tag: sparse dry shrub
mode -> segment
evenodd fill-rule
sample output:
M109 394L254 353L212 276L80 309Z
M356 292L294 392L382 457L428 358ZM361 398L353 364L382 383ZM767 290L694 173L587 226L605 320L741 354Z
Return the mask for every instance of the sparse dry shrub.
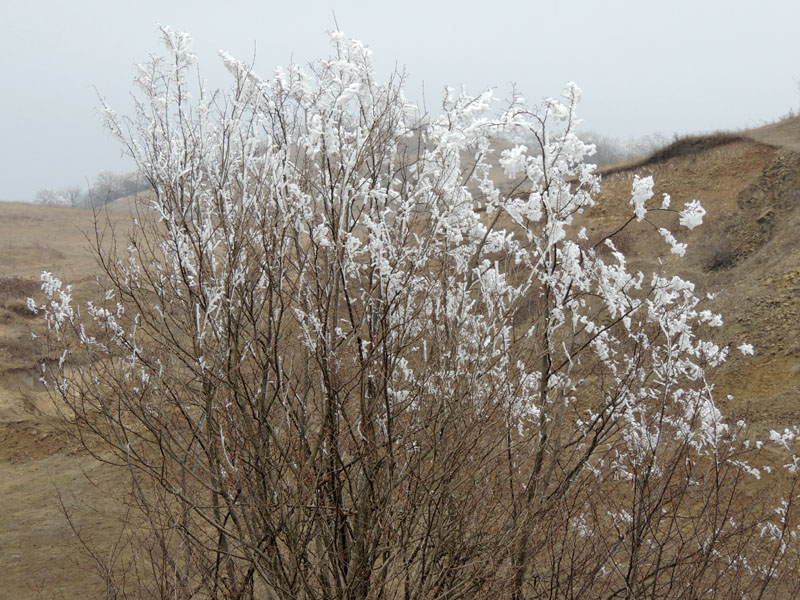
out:
M602 169L607 168L622 162L635 160L651 155L660 148L666 145L666 140L661 135L657 134L625 140L611 136L600 134L594 131L582 131L578 132L583 142L595 145L595 152L587 161L595 163Z
M28 307L26 302L18 301L6 305L6 309L12 313L18 316L26 318L31 318L35 316L35 313Z
M653 164L670 160L677 157L695 156L701 153L720 146L747 140L742 136L735 134L723 132L718 133L680 137L670 144L652 153L643 164Z
M717 271L729 269L735 265L739 258L731 240L726 236L719 236L703 242L700 247L702 269L709 271Z
M654 168L661 164L676 158L692 157L721 146L747 140L747 138L737 134L722 132L678 137L672 142L664 145L660 140L657 148L637 160L621 165L613 165L602 170L604 175L610 175L622 172L627 172L644 167Z
M17 277L0 278L0 305L5 306L20 302L24 304L27 297L34 295L39 291L40 282Z
M18 335L11 337L0 337L0 351L3 351L12 356L26 357L34 355L34 345L31 339L30 335Z

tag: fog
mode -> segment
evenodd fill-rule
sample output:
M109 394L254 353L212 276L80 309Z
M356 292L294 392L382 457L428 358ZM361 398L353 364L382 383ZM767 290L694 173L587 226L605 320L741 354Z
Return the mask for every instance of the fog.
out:
M27 2L4 2L0 12L0 72L4 76L0 98L0 201L31 201L38 189L81 185L86 188L100 171L131 171L134 166L121 156L120 146L101 127L94 111L101 96L122 114L131 112L130 90L135 63L145 61L149 52L159 52L158 22L191 33L202 73L212 87L225 87L229 81L215 54L221 48L244 60L254 59L257 72L269 75L275 66L293 61L301 64L328 54L327 32L337 27L364 42L373 50L377 71L384 76L396 67L408 72L407 95L435 112L444 85L464 85L469 92L495 86L499 96L508 96L512 84L531 101L558 94L565 81L576 81L585 93L580 112L587 129L624 138L656 133L667 135L753 127L779 118L799 106L800 4L796 0L751 2L681 1L653 3L591 0L555 1L438 2L413 0L401 3L308 0L292 3L230 1L225 3L139 0L129 3L89 0L72 3L34 0Z

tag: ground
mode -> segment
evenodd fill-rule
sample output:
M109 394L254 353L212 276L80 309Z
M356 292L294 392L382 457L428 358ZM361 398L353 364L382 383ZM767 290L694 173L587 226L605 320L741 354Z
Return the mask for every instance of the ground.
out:
M697 283L701 291L717 295L709 306L723 313L726 327L718 333L719 342L737 345L747 340L757 351L753 358L736 353L716 377L717 397L730 417L747 416L759 432L800 422L800 243L800 117L791 119L741 134L692 138L648 160L605 172L598 210L586 225L591 238L599 239L630 212L629 191L635 173L655 176L657 196L669 191L674 207L697 197L708 212L705 225L689 234L690 249L684 261L678 262L666 246L643 241L645 224L638 224L614 239L634 264L653 265L659 258ZM1 596L15 599L44 598L104 597L98 566L111 557L118 526L109 514L114 470L95 461L59 430L54 411L41 384L30 332L43 334L41 322L26 309L26 297L38 295L40 271L48 270L74 285L77 299L90 293L98 267L89 249L94 236L93 215L89 210L0 203L0 495L5 503L0 515L0 544L4 554ZM131 205L121 201L108 216L122 234L131 215ZM89 559L72 526L105 549L98 562ZM675 215L663 217L667 225L676 221Z

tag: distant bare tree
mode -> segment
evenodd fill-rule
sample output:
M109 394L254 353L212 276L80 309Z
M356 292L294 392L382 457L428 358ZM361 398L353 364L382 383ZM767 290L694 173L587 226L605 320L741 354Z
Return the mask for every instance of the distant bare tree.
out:
M150 187L145 177L141 174L137 172L121 174L114 173L107 171L103 171L98 174L88 191L87 195L87 203L92 206L101 206L118 199L138 193Z
M38 204L53 206L72 206L71 202L67 195L60 191L56 191L49 188L43 188L37 192L34 201Z
M101 206L118 199L138 193L151 188L144 176L137 172L121 174L105 171L99 173L92 185L84 192L80 186L71 186L57 190L46 188L39 190L33 202L39 204L57 206Z
M580 132L581 139L587 143L595 146L595 152L589 160L601 167L608 166L638 158L645 158L658 149L666 145L670 140L658 133L637 138L623 139L589 130Z

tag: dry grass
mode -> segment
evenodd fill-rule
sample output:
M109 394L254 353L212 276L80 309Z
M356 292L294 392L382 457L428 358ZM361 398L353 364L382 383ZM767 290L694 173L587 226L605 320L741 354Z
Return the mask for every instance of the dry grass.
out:
M644 157L625 162L621 164L609 166L600 170L605 176L625 171L638 170L642 168L663 163L675 159L689 157L695 157L711 149L747 140L744 136L725 132L716 132L718 133L682 137Z
M800 117L790 113L785 119L743 132L744 135L759 142L779 147L789 148L796 151L800 151Z
M720 135L682 140L637 164L605 171L603 190L596 209L584 223L591 239L599 239L630 214L629 193L634 173L655 176L657 197L668 190L676 208L697 197L708 211L707 225L685 236L691 247L684 262L670 256L666 245L653 244L647 223L635 224L618 237L634 265L651 266L659 259L697 282L701 290L720 293L710 306L724 313L727 327L718 333L721 343L752 342L758 355L747 360L735 353L716 381L719 399L733 393L736 399L723 405L731 416L748 413L759 431L800 422L798 410L800 381L800 250L795 233L800 229L800 206L785 207L773 222L771 231L760 245L747 246L746 239L760 215L752 214L738 202L744 190L760 177L776 150L765 142L785 138L800 144L800 120L785 130L773 128L742 135ZM93 219L89 210L0 203L0 463L0 494L5 502L0 517L0 547L5 548L2 596L20 599L41 597L96 597L101 587L87 574L91 568L63 517L56 490L62 490L75 510L76 523L102 544L113 541L116 527L107 514L93 512L86 505L103 506L106 492L89 484L81 475L83 469L102 481L111 482L111 474L79 452L58 434L48 413L48 397L38 386L30 330L40 331L41 325L27 310L24 298L38 294L40 271L50 270L66 281L74 282L77 299L90 295L97 266L88 249ZM108 214L119 227L129 218L131 202L114 205ZM676 214L654 215L655 224L675 225Z
M88 484L83 475L85 471L102 480L110 476L107 470L76 450L76 446L60 433L52 416L53 410L48 397L38 380L37 354L30 333L42 334L42 323L27 309L26 300L29 296L40 300L40 272L49 270L67 282L75 282L74 295L78 298L88 295L97 269L94 257L89 251L89 236L93 235L93 213L87 209L57 208L8 203L0 205L0 495L5 503L0 515L0 545L4 550L4 566L0 596L14 599L47 598L100 597L101 587L90 574L92 568L64 518L58 497L59 490L64 493L66 503L72 505L83 527L95 529L101 537L113 533L112 521L93 512L86 505L102 506L107 492ZM110 214L117 224L125 222L125 212L118 209Z

